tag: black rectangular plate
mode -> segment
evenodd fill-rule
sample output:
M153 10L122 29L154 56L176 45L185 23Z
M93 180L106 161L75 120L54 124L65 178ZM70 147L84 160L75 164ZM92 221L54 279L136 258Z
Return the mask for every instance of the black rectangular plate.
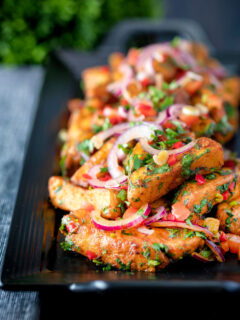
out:
M56 156L58 152L56 145L58 131L65 124L67 100L81 94L79 87L80 73L86 67L106 63L108 54L113 50L124 51L137 40L142 39L147 43L157 41L153 34L149 35L149 29L157 31L157 40L166 39L175 35L182 35L188 38L207 42L200 33L193 34L191 24L187 26L175 21L175 32L172 24L152 24L147 23L144 30L144 23L135 23L135 30L130 22L117 28L98 51L89 55L81 54L68 50L58 52L52 59L48 70L27 151L17 198L1 277L4 288L29 289L40 288L59 287L76 292L89 292L125 289L149 289L170 291L183 289L196 290L240 292L240 266L235 256L228 255L226 263L216 263L204 264L187 258L157 273L152 274L139 272L101 271L85 258L77 254L63 252L59 244L63 240L58 230L63 212L52 207L48 199L47 183L49 178L56 170ZM239 70L239 61L233 61L233 56L226 62L235 72ZM240 136L239 131L236 137L229 146L234 150L238 151ZM123 30L132 30L131 37L116 41L123 34ZM145 38L140 36L143 27ZM63 60L67 67L62 64Z

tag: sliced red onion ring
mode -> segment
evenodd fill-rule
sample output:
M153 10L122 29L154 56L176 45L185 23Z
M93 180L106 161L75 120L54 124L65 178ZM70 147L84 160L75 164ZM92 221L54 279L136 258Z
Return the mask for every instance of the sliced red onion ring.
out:
M205 263L206 262L211 262L215 260L207 258L196 252L193 252L191 255L192 257L200 261Z
M141 138L140 141L140 143L143 149L147 152L152 155L157 155L163 150L156 149L152 147L148 144L148 142L146 138ZM191 141L191 142L184 146L176 149L171 150L167 150L167 151L169 155L174 154L178 155L179 154L189 151L196 143L196 141Z
M176 149L170 150L168 150L168 154L170 155L173 154L177 154L175 155L181 154L188 151L193 148L193 147L196 143L196 140L194 140L187 144L182 147Z
M148 225L155 222L159 221L166 213L166 208L165 210L164 206L159 206L161 207L157 208L156 213L152 216L149 217L145 220L144 225Z
M184 105L185 104L174 104L170 106L167 109L167 115L169 119L176 119L180 114Z
M152 229L150 229L144 226L140 226L142 227L138 227L137 230L141 233L142 233L146 235L150 235L154 233L154 230Z
M207 239L206 242L207 246L209 247L216 257L216 259L220 262L224 262L225 260L224 256L219 248L215 243L210 240Z
M118 138L114 145L110 151L107 160L108 170L110 174L113 178L117 178L121 176L122 176L122 172L119 168L118 159L118 154L117 154L119 147L119 145L125 144L135 139L138 139L143 137L147 137L148 141L151 137L154 129L159 129L153 123L149 123L145 122L144 124L134 126L134 127L130 128L126 131L120 136Z
M117 134L121 133L130 127L130 123L126 122L125 122L114 126L93 136L91 139L91 140L93 143L95 148L100 149L106 139L116 134Z
M165 110L160 112L159 112L156 120L154 121L158 124L161 125L166 121L168 117L167 115L167 111Z
M89 185L90 185L95 188L113 189L120 190L122 185L128 180L128 177L124 175L121 176L115 179L110 179L106 181L102 181L98 179L89 179L88 181Z
M95 226L101 230L110 231L120 230L132 228L139 226L143 223L149 214L151 210L150 205L146 204L138 210L135 214L130 217L125 219L113 220L108 220L102 217L99 211L94 211L92 214L92 220Z
M208 229L198 225L194 224L193 224L190 225L185 222L181 221L161 220L161 221L155 222L150 225L153 227L163 227L172 228L170 227L177 228L184 228L189 229L195 231L203 232L206 236L211 237L213 237L213 233L208 230Z

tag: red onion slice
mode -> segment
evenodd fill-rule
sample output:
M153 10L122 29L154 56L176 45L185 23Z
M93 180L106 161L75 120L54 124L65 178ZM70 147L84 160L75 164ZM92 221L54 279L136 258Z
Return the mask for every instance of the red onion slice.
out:
M93 143L95 148L100 149L106 139L116 134L122 133L122 132L126 130L130 127L130 123L126 122L125 122L114 126L93 136L91 139L91 140Z
M195 231L203 232L206 236L211 237L213 237L214 236L212 232L211 232L207 229L201 226L194 224L190 225L185 222L181 221L180 221L162 220L161 221L155 222L150 225L153 227L163 227L172 228L170 227L177 228L184 228L189 229Z
M95 226L99 229L107 231L111 231L127 229L136 227L141 225L145 220L149 214L151 210L150 205L146 204L138 210L135 214L130 217L125 219L113 220L108 220L102 217L101 216L99 211L94 211L92 214L92 220Z
M118 153L119 145L126 144L131 141L135 139L138 139L143 137L147 137L147 139L150 139L153 133L153 130L158 128L154 124L145 122L145 123L141 125L137 125L131 128L126 131L120 136L118 138L114 145L110 151L107 160L108 170L110 174L113 178L117 178L121 176L123 172L119 169L118 158Z
M200 261L205 263L206 262L211 262L215 260L207 258L196 252L193 252L191 255L192 257Z
M165 210L164 206L159 206L161 207L157 208L156 212L153 216L149 217L145 220L144 225L148 225L155 222L159 221L166 213L166 208Z
M159 112L156 120L154 121L158 124L161 125L166 121L168 117L167 115L167 111L165 110L160 112Z
M177 119L177 118L180 114L184 105L185 104L174 104L170 106L167 109L167 114L169 119Z
M146 138L141 138L140 141L140 143L143 149L147 152L152 155L158 155L159 153L160 152L164 150L162 150L156 149L152 147L148 144L148 142ZM196 141L191 141L191 142L184 146L176 149L171 150L167 150L167 151L169 155L174 154L178 155L188 151L196 144Z
M206 242L207 246L209 247L216 257L216 259L220 262L224 262L225 260L224 256L219 248L215 243L210 240L207 239Z

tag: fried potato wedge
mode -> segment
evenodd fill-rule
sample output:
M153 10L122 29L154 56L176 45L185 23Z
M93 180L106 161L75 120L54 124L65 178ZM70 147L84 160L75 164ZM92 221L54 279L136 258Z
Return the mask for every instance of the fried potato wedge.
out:
M129 229L124 232L120 230L116 231L104 231L96 228L92 222L89 214L82 210L79 212L73 212L73 214L66 216L65 220L72 220L75 224L78 219L77 229L74 233L68 234L64 231L62 232L67 236L66 240L72 244L72 250L91 258L95 258L104 263L120 269L127 268L134 270L153 272L156 270L166 267L169 263L170 259L177 260L181 258L186 254L190 254L203 245L204 240L196 236L191 237L186 237L187 231L178 229L173 238L171 235L171 231L160 228L154 228L152 235L146 235L140 232L136 229ZM64 225L61 229L64 230Z
M112 138L104 144L101 149L93 154L74 174L71 178L71 181L75 184L82 186L86 186L88 181L84 178L84 174L87 174L90 169L95 165L98 165L103 163L106 162L108 154L113 145L116 140L116 138Z
M190 181L185 183L179 191L174 203L180 202L186 207L193 213L199 217L200 217L206 213L211 211L212 207L218 203L219 203L219 195L221 196L222 193L227 190L230 185L232 186L231 190L234 192L235 187L236 189L236 182L237 176L235 172L231 170L227 169L222 169L217 173L212 173L204 177L206 182L200 185L195 181Z
M177 161L171 168L167 164L161 167L156 166L152 169L147 166L141 168L132 173L129 180L128 199L132 207L140 208L145 203L154 201L168 193L170 190L174 189L184 182L188 178L198 173L203 174L209 174L214 168L219 169L223 166L223 153L222 146L218 143L208 138L203 137L198 139L196 144L193 148L186 152L177 156Z
M101 189L94 189L88 190L74 185L68 182L62 177L52 176L49 180L48 187L50 199L54 206L67 211L73 211L79 209L85 209L86 207L93 206L95 210L101 211L103 217L113 219L120 215L120 211L118 207L117 207L120 201L117 197L118 191L113 190Z

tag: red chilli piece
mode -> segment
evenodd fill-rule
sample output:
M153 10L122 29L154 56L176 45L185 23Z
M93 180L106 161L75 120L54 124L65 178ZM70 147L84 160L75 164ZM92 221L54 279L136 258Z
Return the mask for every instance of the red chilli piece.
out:
M228 199L231 195L229 191L228 190L226 191L222 194L223 198L224 201L228 200Z
M87 249L86 254L89 260L92 260L96 258L97 256L95 253L89 250L88 251Z
M197 174L195 177L195 179L198 185L201 185L205 183L206 181L202 175L201 174Z
M67 228L68 233L73 233L75 230L76 232L77 226L74 222L70 221L72 222L69 222L66 226L66 230Z
M168 160L168 164L170 167L174 165L177 161L177 156L174 154L173 154L169 156Z
M92 179L92 177L91 176L87 174L83 174L82 176L84 176L82 177L88 180Z

